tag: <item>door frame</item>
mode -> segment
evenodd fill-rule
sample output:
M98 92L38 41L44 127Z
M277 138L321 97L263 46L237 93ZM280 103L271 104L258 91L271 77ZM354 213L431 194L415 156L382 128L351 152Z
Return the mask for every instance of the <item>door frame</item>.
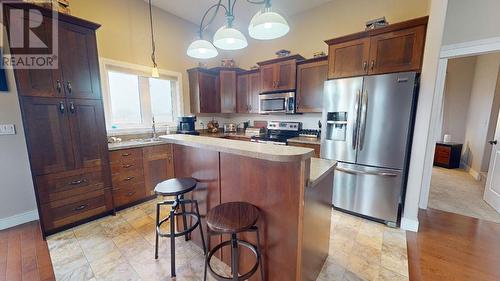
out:
M422 185L420 193L419 208L423 209L427 209L428 205L433 164L433 160L436 142L439 137L437 134L439 130L441 120L440 116L440 112L443 105L445 83L446 77L446 72L449 59L500 52L500 36L491 38L447 45L442 46L439 59L435 88L433 97L433 101L429 126L429 133L427 139L427 144L425 153L424 166L422 178Z

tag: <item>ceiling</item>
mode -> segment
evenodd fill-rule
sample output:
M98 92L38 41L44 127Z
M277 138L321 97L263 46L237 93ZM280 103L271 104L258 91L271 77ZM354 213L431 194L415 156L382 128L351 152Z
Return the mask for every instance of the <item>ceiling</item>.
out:
M218 2L218 0L179 0L152 0L153 5L177 16L193 23L199 25L205 11L212 5ZM308 10L333 0L273 0L272 2L273 10L278 12L284 16L288 17ZM237 0L235 5L234 12L235 18L234 25L242 30L247 27L252 17L258 10L263 8L264 4L258 5L249 3L247 0ZM216 30L225 23L223 10L221 8L216 19L208 29L212 31ZM227 6L227 0L222 0L222 3Z

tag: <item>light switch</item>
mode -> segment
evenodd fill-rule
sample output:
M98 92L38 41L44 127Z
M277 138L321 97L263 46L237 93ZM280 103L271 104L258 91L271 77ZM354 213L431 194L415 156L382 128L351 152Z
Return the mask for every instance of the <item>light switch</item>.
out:
M15 125L13 124L0 124L0 135L15 135L16 133L15 129Z

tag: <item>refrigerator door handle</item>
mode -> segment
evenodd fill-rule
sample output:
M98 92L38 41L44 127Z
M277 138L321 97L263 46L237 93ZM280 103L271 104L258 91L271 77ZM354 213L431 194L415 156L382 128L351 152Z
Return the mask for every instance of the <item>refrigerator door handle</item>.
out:
M398 176L397 174L384 172L376 172L362 171L351 169L342 168L337 166L335 169L341 172L352 174L370 175L388 177L394 177Z
M353 124L354 122L352 141L352 149L355 150L356 150L357 143L358 139L358 124L359 108L361 92L361 90L358 90L356 93L356 98L354 108L354 112L355 112L354 117Z
M363 150L364 142L365 138L366 122L367 115L368 97L368 93L366 89L364 93L362 96L361 104L360 123L359 128L360 126L359 133L359 150Z

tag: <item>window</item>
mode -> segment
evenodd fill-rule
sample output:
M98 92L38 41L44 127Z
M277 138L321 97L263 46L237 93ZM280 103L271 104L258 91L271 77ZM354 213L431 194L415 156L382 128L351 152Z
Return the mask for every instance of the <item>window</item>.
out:
M162 70L160 78L154 78L148 77L147 72L150 68L114 62L106 61L100 65L103 69L103 85L104 101L106 109L106 122L108 131L147 131L151 129L153 117L158 127L170 125L174 125L175 121L174 117L181 114L180 96L179 89L180 74L171 72L172 75L164 75Z

